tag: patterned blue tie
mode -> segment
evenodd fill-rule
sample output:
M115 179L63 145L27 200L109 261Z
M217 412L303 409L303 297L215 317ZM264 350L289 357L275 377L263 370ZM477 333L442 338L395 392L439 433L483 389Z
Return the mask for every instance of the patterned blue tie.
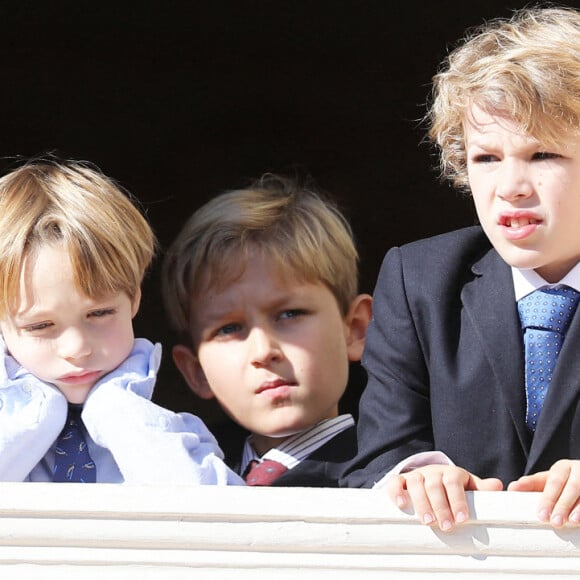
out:
M82 406L70 404L68 412L67 421L56 442L56 451L53 478L53 482L71 482L96 483L96 467L89 454L87 444L81 428L82 423L81 416Z
M525 379L527 404L526 417L526 423L531 432L535 431L537 423L552 377L556 363L565 335L575 311L580 297L580 293L566 286L559 286L552 288L544 288L531 293L518 301L518 309L524 333L525 361Z

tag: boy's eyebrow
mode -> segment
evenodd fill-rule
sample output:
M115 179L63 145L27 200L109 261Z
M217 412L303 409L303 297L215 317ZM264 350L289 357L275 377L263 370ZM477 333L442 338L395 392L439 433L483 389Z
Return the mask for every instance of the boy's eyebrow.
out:
M11 311L14 318L21 317L43 315L46 313L50 313L50 309L44 308L39 307L37 302L30 303L23 305L22 300L19 300L18 307Z
M492 151L498 149L496 145L488 140L480 140L474 139L466 142L466 151L469 152L475 149L485 151Z
M51 308L39 308L37 304L33 304L24 310L20 308L13 313L14 320L18 322L31 318L37 319L46 317L50 318L56 310ZM82 308L89 310L115 306L117 297L116 293L115 295L107 296L102 298L88 297Z
M212 303L210 301L204 305L202 314L196 317L198 320L203 319L203 323L210 323L231 315L235 315L235 312L240 309L240 304L232 300L224 307L207 307ZM284 288L283 290L274 294L269 296L267 301L261 305L269 309L276 309L286 306L289 301L305 299L303 292L293 293Z
M30 309L23 312L22 311L16 312L11 316L15 324L20 325L24 325L46 319L50 319L52 316L52 312L45 310L36 310Z
M210 326L214 324L227 316L228 311L226 310L218 312L211 312L207 309L203 309L203 313L195 315L192 317L195 323L195 326L202 327Z

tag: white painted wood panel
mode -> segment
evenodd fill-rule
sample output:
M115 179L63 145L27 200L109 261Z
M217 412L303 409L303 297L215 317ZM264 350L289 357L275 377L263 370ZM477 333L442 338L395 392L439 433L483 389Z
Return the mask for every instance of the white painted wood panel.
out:
M538 522L535 516L538 494L477 492L469 494L474 519L448 535L419 524L411 514L405 514L390 505L383 492L377 490L339 489L209 487L4 483L0 485L0 580L74 578L93 579L178 579L187 578L236 579L276 577L282 579L367 578L446 578L451 574L460 579L508 578L570 578L580 575L580 527L555 530Z

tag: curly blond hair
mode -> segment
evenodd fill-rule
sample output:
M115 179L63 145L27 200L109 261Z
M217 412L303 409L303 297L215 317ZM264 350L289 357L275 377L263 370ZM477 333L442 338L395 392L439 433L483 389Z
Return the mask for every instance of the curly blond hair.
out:
M434 76L430 107L426 118L429 124L429 138L439 147L442 176L449 179L457 188L468 189L464 128L465 115L471 105L476 105L488 113L506 117L515 122L523 131L549 147L575 137L580 133L580 11L564 7L532 7L515 11L510 19L496 19L468 32L462 41L447 57L438 73Z

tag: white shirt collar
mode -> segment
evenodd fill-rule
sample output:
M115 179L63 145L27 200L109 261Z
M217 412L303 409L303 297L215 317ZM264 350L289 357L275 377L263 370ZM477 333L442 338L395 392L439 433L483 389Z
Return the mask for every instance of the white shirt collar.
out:
M545 281L541 276L531 269L521 269L511 268L515 293L515 299L517 301L530 293L542 287L552 287L558 285L566 285L580 292L580 261L557 283L551 284Z

